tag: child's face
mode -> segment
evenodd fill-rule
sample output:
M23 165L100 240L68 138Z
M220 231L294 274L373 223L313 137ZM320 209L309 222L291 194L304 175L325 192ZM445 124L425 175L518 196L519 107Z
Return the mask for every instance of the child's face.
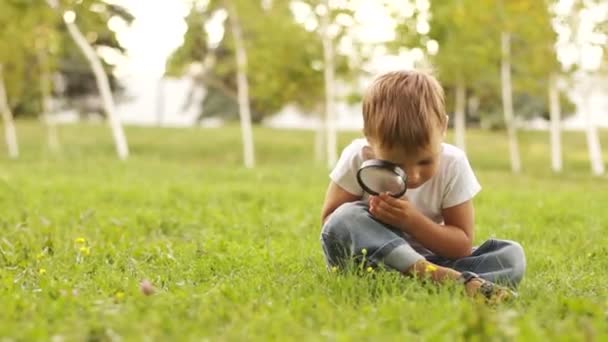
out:
M417 188L434 176L438 169L442 147L442 139L440 135L436 135L432 140L430 144L424 148L418 149L417 153L407 153L402 149L397 148L389 149L384 149L377 147L371 142L371 146L375 157L384 160L391 162L401 167L406 173L408 177L408 189L413 189Z

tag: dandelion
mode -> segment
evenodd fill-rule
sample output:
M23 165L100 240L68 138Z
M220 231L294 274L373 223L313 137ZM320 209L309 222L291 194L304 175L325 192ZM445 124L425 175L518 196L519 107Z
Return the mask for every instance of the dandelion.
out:
M367 272L370 273L372 273L374 271L372 267L371 266L367 268Z
M331 269L332 272L335 273L338 271L338 267L337 266L333 266Z
M86 239L82 237L79 237L75 239L75 243L81 244L85 244L86 243Z
M85 246L81 246L79 250L81 254L86 256L90 255L90 247Z
M363 256L367 255L367 251L364 247L361 251L362 255L365 255Z
M438 268L434 265L430 264L426 266L425 271L427 273L431 273L436 271L437 269Z
M115 296L114 296L116 300L120 301L125 298L125 293L121 291L119 291L115 293Z
M40 276L41 275L47 274L45 273L47 272L46 269L42 268L40 268L38 272Z

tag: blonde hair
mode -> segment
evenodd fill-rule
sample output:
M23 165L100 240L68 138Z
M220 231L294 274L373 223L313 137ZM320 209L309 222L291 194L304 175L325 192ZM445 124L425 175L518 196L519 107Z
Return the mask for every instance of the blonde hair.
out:
M445 113L444 92L438 81L428 73L413 70L411 71L394 71L379 76L368 89L363 98L364 135L372 142L383 148L403 148L409 151L427 147L430 143L433 134L437 134L437 129L442 129L447 120Z

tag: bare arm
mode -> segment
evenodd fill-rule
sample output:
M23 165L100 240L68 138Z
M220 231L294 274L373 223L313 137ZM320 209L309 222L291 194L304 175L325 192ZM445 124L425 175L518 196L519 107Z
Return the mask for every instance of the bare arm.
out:
M432 251L441 256L454 259L469 256L472 250L472 244L474 237L474 207L472 201L468 201L450 208L443 209L442 214L444 218L445 224L441 225L434 222L420 213L412 215L408 221L406 231L410 234L423 245Z
M324 224L328 216L336 209L343 204L349 202L353 202L361 199L361 196L354 195L348 192L332 181L331 181L328 187L325 198L324 203L322 208L321 219L322 224Z
M410 235L428 249L441 256L453 259L464 257L471 254L474 225L474 210L472 202L468 201L450 208L444 209L442 213L445 221L445 225L435 223L418 210L406 199L396 199L384 194L380 196L373 196L370 203L370 213L383 222L398 228Z

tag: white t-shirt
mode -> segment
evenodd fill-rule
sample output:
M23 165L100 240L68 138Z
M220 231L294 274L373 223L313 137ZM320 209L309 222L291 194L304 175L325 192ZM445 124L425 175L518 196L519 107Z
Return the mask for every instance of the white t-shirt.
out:
M465 153L455 146L443 143L438 172L430 179L416 189L408 189L405 195L412 204L426 216L435 222L443 224L442 209L452 207L471 199L482 189L469 163ZM330 174L331 180L346 191L366 199L369 195L365 193L358 183L356 177L357 171L365 159L363 155L363 148L369 145L366 139L355 139L344 149L337 164Z

